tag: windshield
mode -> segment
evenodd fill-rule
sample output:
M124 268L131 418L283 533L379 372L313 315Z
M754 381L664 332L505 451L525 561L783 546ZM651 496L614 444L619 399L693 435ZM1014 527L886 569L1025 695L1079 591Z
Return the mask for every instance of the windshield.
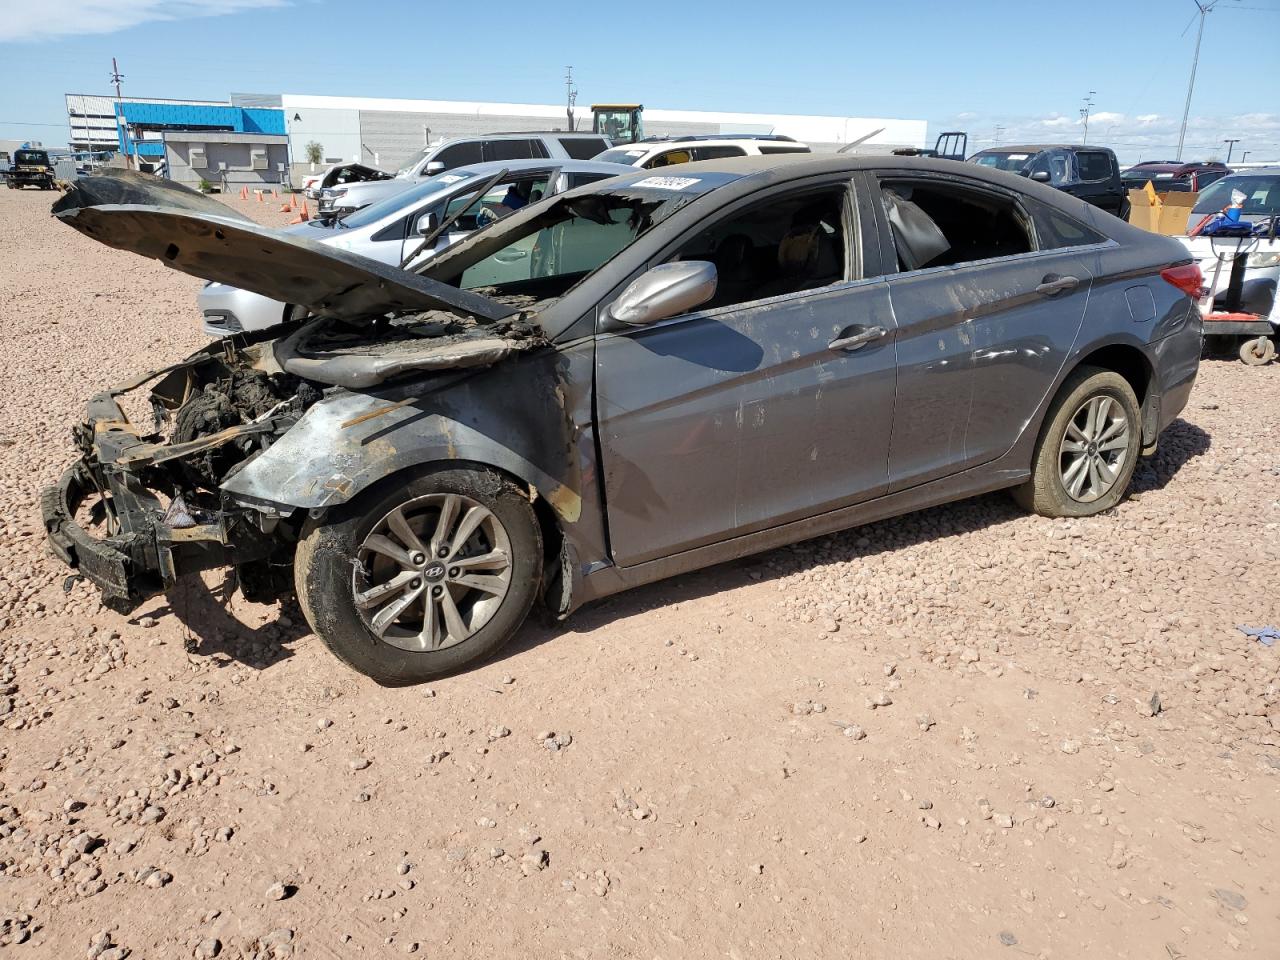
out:
M970 162L1008 172L1020 172L1035 155L1027 152L982 152L971 158Z
M471 172L464 170L456 170L435 175L408 190L396 193L348 215L339 222L346 228L358 228L376 223L393 214L406 211L432 195L438 194L474 176Z
M708 191L737 177L721 174L698 177L644 177L616 188L556 198L536 216L477 232L426 264L423 274L468 289L490 288L499 293L528 293L541 299L558 297L603 266L652 227Z
M413 171L433 148L429 145L423 147L416 153L402 166L396 172L396 176L409 176Z
M48 155L43 151L38 151L18 150L15 155L15 162L19 164L37 164L44 165L48 163Z
M1221 211L1230 204L1232 191L1239 191L1245 195L1242 214L1248 216L1265 216L1280 215L1280 173L1238 175L1220 179L1203 191L1193 209L1193 213L1201 214Z
M592 158L597 161L633 165L635 161L645 156L647 151L643 149L629 148L614 148L605 151Z

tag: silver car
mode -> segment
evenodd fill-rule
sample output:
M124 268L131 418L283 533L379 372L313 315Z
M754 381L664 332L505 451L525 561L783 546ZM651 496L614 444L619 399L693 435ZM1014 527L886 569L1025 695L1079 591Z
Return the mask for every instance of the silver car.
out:
M411 259L415 264L481 227L532 201L634 170L626 165L607 162L568 160L517 160L478 164L436 175L402 193L396 194L336 222L311 221L288 228L283 232L298 235L396 267ZM218 336L264 329L306 312L302 309L232 285L210 282L198 294L197 301L207 335Z
M532 159L552 162L576 159L591 159L611 145L609 139L594 133L561 131L541 132L532 131L519 133L498 133L456 138L424 147L408 161L389 179L339 186L327 186L319 192L318 208L321 219L343 218L355 211L410 189L427 178L464 167L471 168L489 162L509 162Z

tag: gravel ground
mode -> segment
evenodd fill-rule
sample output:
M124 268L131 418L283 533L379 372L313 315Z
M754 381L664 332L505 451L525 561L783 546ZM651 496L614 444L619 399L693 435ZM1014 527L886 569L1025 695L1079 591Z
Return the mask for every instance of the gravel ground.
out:
M635 957L1046 957L1275 958L1280 929L1275 863L1280 855L1280 651L1240 634L1236 624L1280 625L1280 368L1207 361L1189 407L1135 477L1133 497L1107 516L1077 522L1028 518L994 495L889 521L649 587L586 608L560 629L529 625L499 660L426 689L383 690L342 668L309 633L295 609L225 601L215 581L151 603L128 619L110 613L43 554L36 496L69 459L68 429L91 390L179 357L202 342L192 298L199 281L91 242L46 216L51 194L0 192L0 309L11 345L0 391L0 535L9 561L0 571L0 940L17 957L377 957L393 955ZM228 201L270 224L288 219L271 207Z

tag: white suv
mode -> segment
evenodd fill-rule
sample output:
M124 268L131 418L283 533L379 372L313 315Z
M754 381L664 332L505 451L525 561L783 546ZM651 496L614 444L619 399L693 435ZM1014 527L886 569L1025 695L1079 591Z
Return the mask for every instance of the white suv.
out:
M696 135L685 137L651 137L641 141L611 148L592 158L599 161L621 163L648 169L695 161L733 157L790 153L811 153L810 147L789 137L780 135Z

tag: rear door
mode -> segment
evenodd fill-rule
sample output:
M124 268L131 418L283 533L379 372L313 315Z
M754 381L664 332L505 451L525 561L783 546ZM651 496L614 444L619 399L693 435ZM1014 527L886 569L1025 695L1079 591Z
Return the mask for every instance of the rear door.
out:
M884 174L879 181L884 198L882 247L895 253L897 271L887 278L897 330L897 398L889 458L890 492L934 480L993 459L1007 451L1033 413L1066 358L1083 319L1092 277L1079 250L1054 247L1043 240L1035 212L1026 208L1017 194L947 177Z

